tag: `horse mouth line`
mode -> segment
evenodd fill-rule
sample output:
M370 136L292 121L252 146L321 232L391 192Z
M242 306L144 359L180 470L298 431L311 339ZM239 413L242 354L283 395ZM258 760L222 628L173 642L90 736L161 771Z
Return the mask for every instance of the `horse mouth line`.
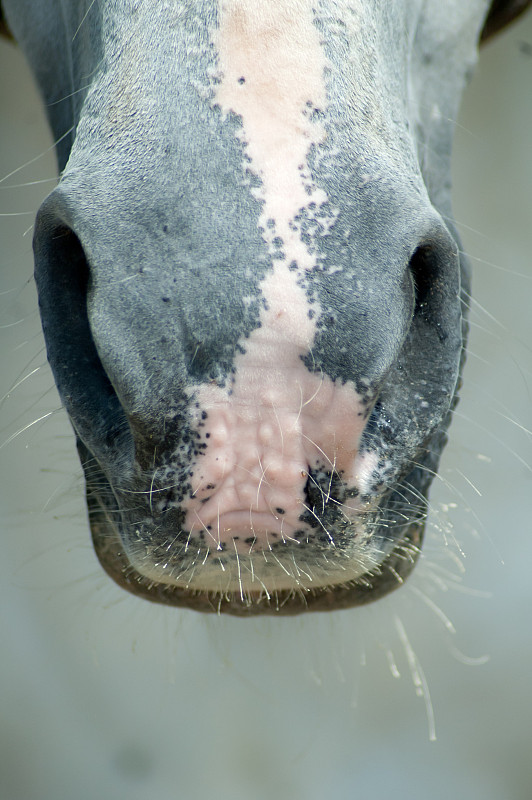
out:
M375 526L352 564L332 547L300 556L307 544L280 542L273 551L247 555L231 553L230 548L222 551L207 547L186 554L186 543L181 546L177 557L171 553L173 542L167 542L148 548L143 544L139 547L138 558L130 558L121 535L121 513L110 485L102 492L103 471L97 480L87 481L87 500L92 537L97 556L103 568L116 583L131 593L154 602L206 612L239 616L276 615L294 615L310 611L327 611L367 604L400 587L413 569L420 554L424 529L424 516L408 519L394 525L392 533L387 525ZM381 516L391 516L380 509ZM139 570L135 563L144 565Z

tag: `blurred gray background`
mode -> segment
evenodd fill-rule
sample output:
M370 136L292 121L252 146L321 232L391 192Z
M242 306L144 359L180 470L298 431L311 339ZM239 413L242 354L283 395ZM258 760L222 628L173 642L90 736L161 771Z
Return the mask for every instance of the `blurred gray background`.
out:
M45 359L32 277L31 228L38 204L54 185L55 163L44 119L24 61L14 46L0 42L0 260L0 397L0 495L2 527L0 570L0 800L57 800L197 798L243 799L394 798L398 800L530 800L532 794L532 452L532 15L483 49L477 74L465 97L457 131L454 168L455 212L475 268L470 350L464 388L441 472L431 494L432 510L424 559L408 586L373 607L299 619L253 621L211 618L151 605L124 594L103 575L92 551L84 508L82 479L69 426L58 400Z

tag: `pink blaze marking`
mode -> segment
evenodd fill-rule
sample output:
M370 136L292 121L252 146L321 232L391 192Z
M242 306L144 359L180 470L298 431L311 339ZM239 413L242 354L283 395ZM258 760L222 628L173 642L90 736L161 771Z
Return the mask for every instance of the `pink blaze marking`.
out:
M261 225L266 230L267 219L275 219L275 232L270 235L282 237L289 262L295 259L300 267L314 267L314 260L301 240L298 231L290 227L299 211L313 202L319 205L328 200L325 191L310 184L307 157L310 146L324 141L325 133L323 127L309 119L307 102L314 108L325 108L326 98L324 75L326 60L313 19L312 2L300 0L223 0L220 4L220 26L214 37L221 80L214 99L224 114L232 111L242 117L242 127L239 136L251 161L250 169L262 180L262 187L254 192L263 203Z
M324 74L326 60L313 19L312 2L221 0L219 29L214 34L220 77L214 100L225 114L232 111L243 119L239 136L251 161L243 164L243 170L250 169L263 181L256 195L263 205L259 224L270 247L275 236L282 236L285 261L276 260L273 270L260 284L268 309L261 312L261 324L242 345L246 352L235 357L235 380L230 390L202 385L190 391L194 399L206 413L207 448L195 464L192 479L193 497L187 502L185 527L192 532L204 531L213 549L225 543L239 552L267 549L275 539L289 539L304 527L299 518L305 510L304 490L310 467L338 471L350 487L357 483L357 447L364 424L361 401L352 384L335 384L327 376L309 372L300 357L311 353L316 324L308 315L310 307L303 288L296 282L303 271L316 265L314 257L302 240L295 219L302 209L317 208L328 200L324 190L311 184L307 160L310 147L324 141L324 128L308 117L308 106L324 108L326 101ZM348 519L356 517L357 501L341 508ZM274 220L274 228L267 228L266 220ZM312 306L317 316L320 310L316 303ZM288 269L294 261L299 269Z

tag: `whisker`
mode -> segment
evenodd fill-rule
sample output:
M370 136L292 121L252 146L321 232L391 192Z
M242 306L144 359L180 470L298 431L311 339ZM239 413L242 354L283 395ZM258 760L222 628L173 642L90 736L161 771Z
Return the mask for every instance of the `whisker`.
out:
M394 615L395 626L405 652L416 694L418 696L424 699L428 725L430 741L436 741L436 736L434 712L429 690L425 676L418 659L409 641L403 624L400 618L396 615Z
M26 162L10 172L0 179L0 184L7 180L11 177L39 160L44 156L55 150L56 146L62 142L66 138L74 131L74 126L71 126L63 135L56 140L47 148L36 156Z

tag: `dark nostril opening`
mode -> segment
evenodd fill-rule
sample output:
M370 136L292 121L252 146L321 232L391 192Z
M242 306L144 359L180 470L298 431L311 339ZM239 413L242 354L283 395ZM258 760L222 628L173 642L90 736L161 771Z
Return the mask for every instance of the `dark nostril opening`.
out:
M49 270L51 278L55 280L57 289L61 289L64 302L73 303L78 317L87 319L87 295L90 278L90 268L79 240L75 234L67 227L59 227L51 233Z
M430 299L430 295L432 287L437 276L437 259L434 250L431 246L426 245L424 246L419 246L415 251L409 263L409 269L414 282L415 298L414 317L420 314L425 310Z
M87 298L91 283L91 269L80 241L71 229L63 224L50 225L46 220L37 226L34 244L35 254L35 275L39 296L39 303L48 356L60 395L78 434L90 451L97 457L105 456L109 461L110 451L123 451L125 441L131 438L128 423L120 402L99 357L91 329L87 308Z
M371 450L374 438L379 444L390 442L395 447L399 441L409 447L408 436L413 440L405 419L412 418L415 427L424 423L433 425L439 414L445 413L453 392L463 346L462 333L460 258L457 244L442 223L434 225L419 239L404 273L404 289L410 300L410 323L401 349L381 386L364 431L361 446ZM408 434L405 439L400 426Z

